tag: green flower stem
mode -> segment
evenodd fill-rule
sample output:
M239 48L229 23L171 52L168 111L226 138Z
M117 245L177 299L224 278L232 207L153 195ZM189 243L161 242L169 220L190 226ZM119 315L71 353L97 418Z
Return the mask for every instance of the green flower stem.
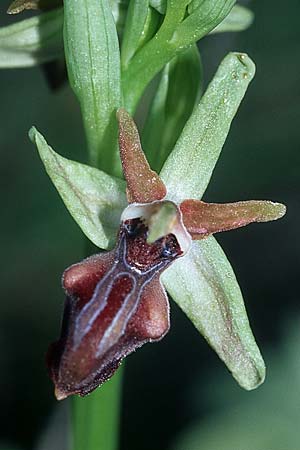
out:
M119 443L119 430L122 386L122 377L123 368L120 368L111 379L98 388L85 398L77 396L73 396L72 401L72 417L71 426L72 442L71 450L117 450ZM91 247L89 239L87 242L89 248Z
M83 398L75 396L72 400L72 427L73 431L72 450L117 450L119 438L119 414L121 399L122 369L119 369L117 373L107 382L87 397Z

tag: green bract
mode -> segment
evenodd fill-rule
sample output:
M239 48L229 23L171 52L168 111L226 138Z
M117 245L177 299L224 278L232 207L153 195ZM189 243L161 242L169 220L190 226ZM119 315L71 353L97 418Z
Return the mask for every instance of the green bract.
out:
M126 69L122 72L122 82L125 108L131 113L133 113L145 88L153 78L172 58L185 50L219 25L229 13L236 0L204 0L199 7L189 15L186 14L186 8L190 1L174 0L169 0L163 22L154 37L143 46L135 55Z
M170 294L222 359L239 383L246 389L253 389L263 381L265 374L265 366L250 329L240 290L229 262L214 238L211 237L205 240L193 243L192 248L186 256L176 262L164 274L162 280ZM168 189L167 198L179 203L185 198L201 198L210 178L229 130L231 122L254 74L254 64L247 55L239 53L230 53L223 61L204 95L191 116L162 170L161 175ZM87 236L101 248L107 248L117 231L117 222L125 203L125 184L96 169L68 160L57 155L34 129L31 133L31 138L36 142L46 169L72 215ZM108 228L108 220L111 216L112 220Z
M65 16L64 25L64 34L65 52L69 78L72 87L79 101L81 107L83 120L86 132L91 163L96 166L100 165L103 170L109 171L111 167L116 167L117 155L117 126L115 116L116 109L121 105L120 62L120 56L117 32L109 2L109 0L98 0L80 1L75 4L69 0L65 0L64 5ZM86 32L82 33L83 28Z

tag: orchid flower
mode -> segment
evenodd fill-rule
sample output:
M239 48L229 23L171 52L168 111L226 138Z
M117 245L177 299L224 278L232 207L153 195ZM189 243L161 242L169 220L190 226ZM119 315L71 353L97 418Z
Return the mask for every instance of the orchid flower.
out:
M93 242L104 249L114 246L111 251L99 253L71 266L64 272L62 283L67 296L60 339L50 347L47 358L50 375L55 385L56 398L62 399L72 394L86 395L111 377L126 356L146 343L161 340L169 330L169 304L165 289L184 311L225 363L239 383L246 389L253 389L264 380L265 366L252 334L239 288L230 265L212 235L216 233L241 227L254 222L264 222L278 219L285 214L285 205L268 201L245 201L225 204L205 203L198 198L203 194L195 189L197 176L205 189L217 158L214 154L207 155L214 160L210 173L197 171L203 162L198 153L192 154L186 151L194 134L200 133L190 120L162 169L160 176L150 168L142 149L136 125L125 109L119 109L117 115L119 126L119 148L126 188L123 181L112 177L94 168L67 160L54 152L35 129L31 129L31 139L36 143L46 168L72 215ZM224 61L195 114L209 114L206 103L213 107L211 93L215 95L216 81L224 83L224 74L237 82L250 76L253 66L246 55L231 54ZM218 155L226 136L234 113L228 91L226 99L222 98L221 107L225 108L223 120L228 126L216 146L213 132L206 137L208 149L218 147ZM222 110L214 120L222 120Z

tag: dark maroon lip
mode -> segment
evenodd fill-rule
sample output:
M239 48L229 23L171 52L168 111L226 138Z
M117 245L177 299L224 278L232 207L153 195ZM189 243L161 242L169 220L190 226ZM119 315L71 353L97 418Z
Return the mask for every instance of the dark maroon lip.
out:
M141 218L126 221L121 223L117 246L113 252L96 255L70 267L64 272L63 283L67 296L60 340L51 346L48 356L48 364L50 375L56 386L57 398L63 398L72 394L86 395L112 376L119 366L123 358L147 342L159 341L169 330L169 307L167 297L159 281L160 274L175 260L183 254L175 235L170 234L159 239L152 244L147 243L148 227Z

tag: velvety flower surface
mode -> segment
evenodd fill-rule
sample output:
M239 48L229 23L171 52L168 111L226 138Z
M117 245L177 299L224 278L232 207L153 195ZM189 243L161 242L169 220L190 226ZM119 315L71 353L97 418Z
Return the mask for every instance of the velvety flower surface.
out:
M160 281L160 275L177 259L186 255L190 250L192 239L203 239L214 233L240 227L250 223L277 219L284 214L285 209L283 205L265 201L247 201L228 204L211 204L193 199L186 199L178 204L166 199L167 189L158 175L151 170L142 150L137 129L132 119L126 111L121 109L118 113L119 129L119 146L124 176L127 184L127 197L130 204L122 213L116 246L112 251L98 254L68 268L63 274L63 286L67 296L60 339L50 347L47 358L50 375L55 385L56 398L61 399L73 394L86 395L111 377L120 364L123 358L145 343L160 340L169 330L169 306L166 293Z

